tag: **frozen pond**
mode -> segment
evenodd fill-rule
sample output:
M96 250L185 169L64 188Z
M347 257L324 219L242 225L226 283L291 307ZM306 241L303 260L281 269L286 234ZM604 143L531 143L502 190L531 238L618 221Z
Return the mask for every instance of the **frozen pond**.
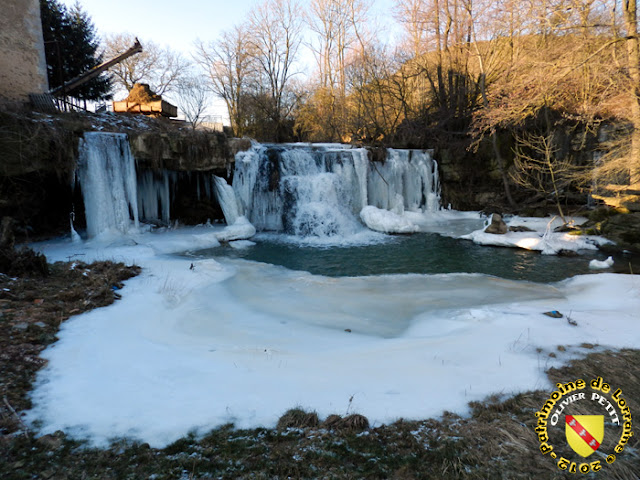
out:
M593 273L588 268L589 260L593 258L603 259L607 256L595 251L576 256L554 256L521 249L479 246L469 241L428 233L410 235L388 236L380 242L361 245L346 245L322 247L296 242L282 235L261 234L251 240L256 244L237 248L227 245L191 253L197 258L218 257L239 258L283 266L292 270L298 270L326 276L359 276L412 273L427 274L462 273L481 273L509 279L548 283L564 279L578 274Z

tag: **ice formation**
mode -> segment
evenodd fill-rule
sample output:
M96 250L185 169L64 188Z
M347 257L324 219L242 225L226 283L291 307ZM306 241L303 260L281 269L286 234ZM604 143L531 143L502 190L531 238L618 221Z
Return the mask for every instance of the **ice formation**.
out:
M227 225L233 225L239 217L239 213L237 201L235 194L232 188L227 182L226 180L220 177L214 176L214 181L216 196L223 212Z
M138 226L138 211L135 164L126 135L117 133L85 132L79 144L79 157L77 174L84 200L87 224L87 232L90 238L109 231L125 233Z
M402 215L406 212L434 212L439 209L439 183L436 163L427 151L387 149L385 161L369 161L369 151L363 148L353 148L343 145L255 145L248 151L237 154L232 187L222 178L207 174L197 174L188 181L196 188L198 197L217 198L228 225L234 225L239 217L245 216L257 229L282 232L299 237L342 237L357 234L363 230L361 218L369 228L388 233L420 230ZM171 204L175 194L179 176L178 172L141 170L137 172L125 134L87 132L81 144L78 177L84 193L89 238L107 231L127 232L141 220L164 225L171 224ZM390 227L388 221L380 223L381 218L394 216L396 227Z
M405 209L414 212L430 212L439 209L439 186L436 163L425 150L388 150L385 162L369 162L367 150L337 145L325 146L321 145L305 146L300 145L274 146L256 145L249 151L238 154L233 186L242 211L258 230L282 231L296 236L341 236L353 234L362 228L357 218L364 207L371 206L401 215Z
M159 173L151 171L143 171L138 174L137 189L137 194L140 218L148 221L161 222L167 226L170 222L170 207L172 186L177 182L177 174L174 172L169 172L165 170Z

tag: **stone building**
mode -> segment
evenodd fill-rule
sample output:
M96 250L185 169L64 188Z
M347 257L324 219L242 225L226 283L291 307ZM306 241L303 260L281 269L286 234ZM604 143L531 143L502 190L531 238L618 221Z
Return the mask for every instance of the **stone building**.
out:
M2 0L0 15L0 102L27 102L29 93L43 93L48 91L48 86L39 0Z

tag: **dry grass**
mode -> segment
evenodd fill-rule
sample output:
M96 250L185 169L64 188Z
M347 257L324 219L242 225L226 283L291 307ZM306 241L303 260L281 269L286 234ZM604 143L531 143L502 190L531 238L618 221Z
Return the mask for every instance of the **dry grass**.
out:
M344 418L338 415L334 414L328 416L322 423L322 427L329 430L348 432L360 432L369 429L370 425L368 420L365 416L358 414L352 414L345 417Z
M301 429L308 428L316 428L319 424L319 420L316 412L307 412L300 408L295 408L289 410L282 415L278 421L277 426L279 430L291 428L297 428Z

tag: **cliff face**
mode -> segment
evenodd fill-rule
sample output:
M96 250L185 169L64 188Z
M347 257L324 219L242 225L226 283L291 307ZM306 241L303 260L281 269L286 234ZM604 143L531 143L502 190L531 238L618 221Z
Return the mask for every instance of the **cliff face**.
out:
M516 208L510 205L507 199L500 169L490 141L488 137L473 148L466 138L437 146L435 153L439 166L443 206L451 204L453 208L461 210L481 210L489 212L520 213L525 215L544 216L557 212L550 188L548 173L541 175L541 181L547 191L525 188L513 180L515 146L513 135L506 131L498 131L497 144L504 163L511 194L516 202ZM598 132L580 124L557 126L553 132L554 140L553 161L556 169L560 169L560 163L567 161L577 170L593 164L595 152L601 152L602 140L598 138ZM561 193L563 204L570 208L585 206L588 201L588 190L570 181Z
M250 140L229 139L221 132L204 132L177 128L167 121L143 118L136 116L72 114L44 115L15 112L0 112L0 218L7 216L14 218L16 234L22 238L40 237L68 232L70 215L76 218L76 224L84 222L82 197L74 186L74 173L76 165L79 140L85 131L119 132L128 134L139 172L167 170L178 172L182 186L176 212L188 209L203 211L209 218L216 214L211 207L197 204L190 196L190 185L189 172L198 172L203 175L214 174L226 177L233 164L235 153L250 147ZM185 217L200 220L192 211Z
M139 167L156 170L163 169L178 171L218 172L225 171L234 160L235 154L239 151L248 149L251 145L249 140L243 139L228 139L224 133L218 132L185 131L177 132L134 132L129 135L131 149Z

